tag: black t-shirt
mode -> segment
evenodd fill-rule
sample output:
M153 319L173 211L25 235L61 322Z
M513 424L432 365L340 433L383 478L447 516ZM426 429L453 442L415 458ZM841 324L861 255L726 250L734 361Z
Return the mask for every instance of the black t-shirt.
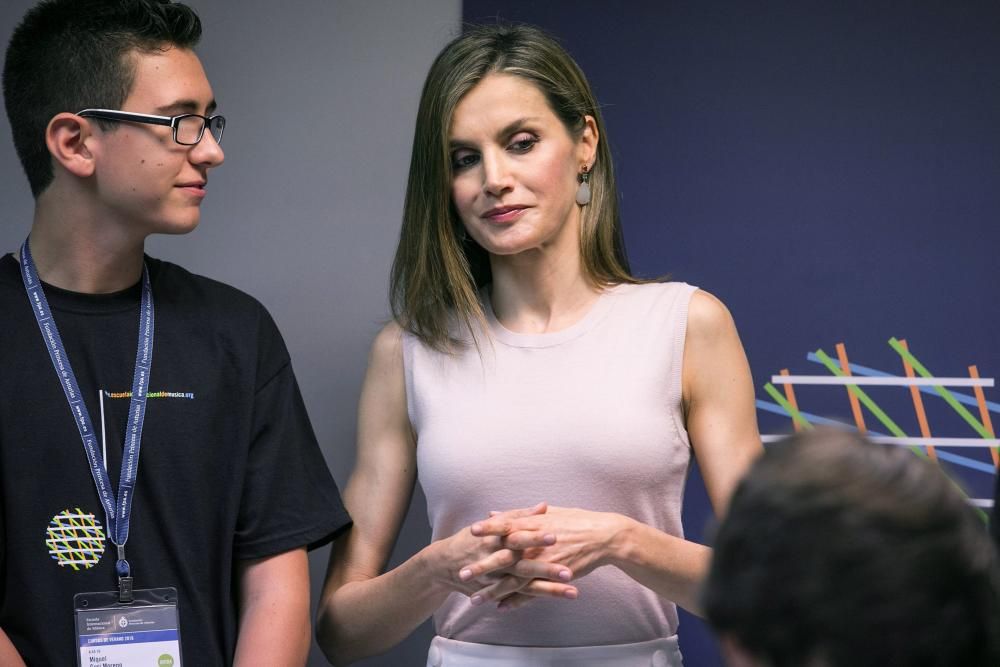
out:
M231 664L237 633L235 560L270 556L298 547L325 544L350 521L313 434L283 341L271 317L257 301L229 286L191 274L176 265L147 258L155 302L154 352L127 552L136 588L177 587L182 647L185 665ZM116 554L77 429L30 307L14 257L0 259L0 624L29 665L76 665L72 596L81 592L114 590ZM83 295L46 286L46 293L97 433L104 446L113 489L117 489L125 423L135 365L140 293L139 286L111 295Z

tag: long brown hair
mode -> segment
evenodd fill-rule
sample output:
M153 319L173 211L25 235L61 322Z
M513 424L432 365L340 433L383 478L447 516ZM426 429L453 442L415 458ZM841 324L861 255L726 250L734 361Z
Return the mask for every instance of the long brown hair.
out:
M593 116L599 135L596 160L591 170L591 202L581 211L581 257L585 278L595 287L640 282L629 271L619 217L618 200L606 131L596 100L579 66L557 42L538 28L525 25L470 26L464 34L449 43L432 64L423 89L417 117L401 233L390 277L390 300L394 317L401 326L435 349L448 350L461 344L450 324L457 319L476 341L474 323L485 324L485 315L477 291L492 280L488 253L464 234L464 229L451 200L452 167L449 152L449 132L454 111L462 97L487 75L500 72L525 78L544 94L549 105L574 138L582 135L586 116Z

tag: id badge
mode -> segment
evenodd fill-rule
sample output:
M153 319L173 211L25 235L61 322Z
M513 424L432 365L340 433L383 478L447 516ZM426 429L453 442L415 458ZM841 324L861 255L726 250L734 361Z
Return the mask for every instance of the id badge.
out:
M182 667L176 588L138 589L133 591L134 602L126 604L119 603L119 591L81 593L74 596L75 621L79 667Z

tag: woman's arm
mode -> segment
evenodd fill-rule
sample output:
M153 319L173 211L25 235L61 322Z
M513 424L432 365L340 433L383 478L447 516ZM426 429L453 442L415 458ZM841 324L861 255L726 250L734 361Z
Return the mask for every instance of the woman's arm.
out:
M718 299L700 290L691 297L683 362L682 391L687 430L715 512L722 515L733 489L761 448L755 415L752 382L749 368L730 313ZM524 540L536 538L539 533L554 533L558 540L553 546L525 551L525 557L559 563L571 569L577 578L603 565L615 565L638 582L695 613L699 613L699 587L707 571L711 553L708 547L670 535L622 515L551 506L544 515L516 518L500 515L472 525L473 534L499 536L509 548L524 548ZM501 585L488 589L487 600L503 600L503 606L518 606L526 600ZM469 566L475 576L481 572L481 562Z
M416 453L406 409L401 330L392 323L379 332L373 345L359 403L356 465L344 491L344 503L353 520L353 526L333 544L317 622L317 640L332 664L348 664L362 657L383 652L402 640L442 603L450 591L432 582L431 569L425 554L419 553L389 573L381 574L387 562L409 505L416 477Z
M416 476L416 455L414 438L407 414L401 331L397 325L391 323L381 331L374 342L359 405L357 463L345 490L344 500L354 526L334 543L317 621L317 637L323 651L333 664L344 664L385 651L403 639L436 610L451 592L474 593L488 582L459 576L463 564L497 554L513 563L521 557L500 545L500 539L474 537L468 528L429 545L396 568L382 575L409 505ZM530 568L530 577L556 578L563 567L546 563L533 563ZM559 594L574 587L552 582Z
M682 379L686 427L711 502L717 516L724 514L732 493L752 462L763 451L756 419L755 397L750 369L732 317L723 303L709 293L699 290L693 294L689 310Z

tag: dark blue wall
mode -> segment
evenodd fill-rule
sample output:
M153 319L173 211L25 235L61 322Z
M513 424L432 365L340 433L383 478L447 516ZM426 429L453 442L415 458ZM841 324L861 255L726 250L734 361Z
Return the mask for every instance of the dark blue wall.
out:
M762 434L789 431L790 419L773 413L774 400L762 388L783 367L798 375L829 374L805 355L820 348L835 356L834 344L844 342L852 363L902 375L901 357L886 344L891 337L905 338L915 356L937 376L965 376L973 363L984 378L1000 374L996 296L1000 198L1000 7L996 2L885 3L856 2L734 2L634 3L464 0L465 21L505 19L537 24L555 34L581 64L602 104L619 175L626 236L634 270L649 277L666 273L714 292L730 307L743 338L757 389ZM992 497L993 480L986 448L942 450L943 466L977 498ZM846 392L842 387L797 387L801 410L853 424ZM920 435L908 389L869 388L867 392L909 437ZM974 429L939 397L923 394L933 436L977 438ZM681 635L689 665L719 664L711 640L695 619L684 617ZM699 479L688 486L686 523L689 534L701 539L710 511ZM888 435L888 429L866 412L868 428ZM1000 403L1000 392L988 387L985 398Z

